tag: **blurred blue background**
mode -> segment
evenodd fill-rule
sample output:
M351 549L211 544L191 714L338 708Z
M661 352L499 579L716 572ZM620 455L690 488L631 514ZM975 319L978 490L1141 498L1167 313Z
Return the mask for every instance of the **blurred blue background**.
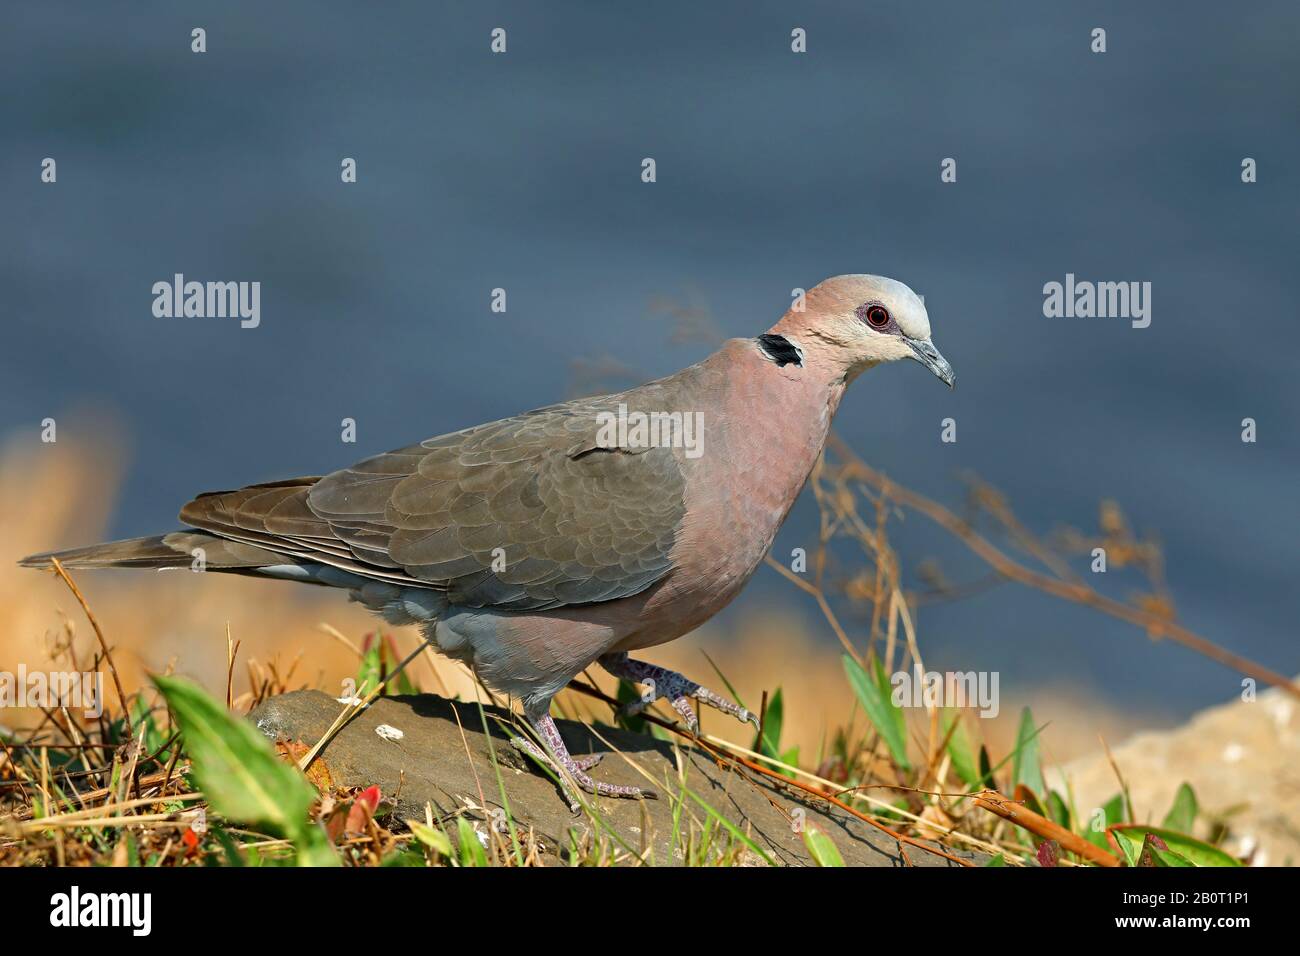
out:
M926 297L936 340L960 377L951 394L914 364L870 372L848 394L836 427L868 461L921 492L959 506L965 468L1003 489L1026 525L1095 528L1098 500L1117 498L1135 525L1164 539L1171 590L1188 627L1288 674L1300 671L1297 641L1298 295L1300 8L1295 4L660 3L616 10L599 3L10 4L1 38L0 432L38 435L40 419L94 403L128 423L135 453L112 531L120 537L173 528L178 507L197 491L333 469L365 455L567 397L578 360L618 359L643 379L673 372L709 351L702 341L672 342L657 301L675 298L709 310L724 336L759 334L787 308L791 290L842 272L874 272L902 279ZM1111 703L1179 713L1235 694L1237 675L1103 616L1007 584L966 601L921 608L920 629L930 667L1000 669L1004 687L1069 676ZM197 280L260 280L263 318L255 331L225 319L154 319L150 286L178 272ZM1118 319L1045 319L1042 286L1070 272L1082 279L1151 281L1153 322L1141 331ZM931 555L959 582L984 570L920 515L892 529L909 577ZM739 605L794 604L833 641L812 605L764 568ZM816 510L806 495L777 541L777 556L811 542ZM1141 581L1110 574L1106 591L1124 598ZM357 445L339 443L341 418L358 420ZM38 181L43 157L58 160L57 186ZM490 289L507 288L509 312L489 312ZM359 182L340 183L341 158L357 158ZM508 30L508 53L489 52L490 29ZM939 442L940 419L957 419L957 444ZM958 159L957 184L939 182L942 158ZM808 54L790 52L791 28L807 29ZM1241 443L1240 420L1257 419L1259 442ZM1090 30L1106 28L1108 52L1090 53ZM639 181L644 156L657 159L658 183ZM1258 160L1259 183L1240 182L1245 156ZM194 26L207 29L207 54L189 51Z

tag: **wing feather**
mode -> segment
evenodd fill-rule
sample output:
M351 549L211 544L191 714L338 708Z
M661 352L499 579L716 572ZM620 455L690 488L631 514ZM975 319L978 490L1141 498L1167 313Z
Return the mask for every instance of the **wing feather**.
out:
M453 604L521 611L613 600L639 593L672 572L671 550L685 513L683 472L671 449L608 449L597 446L598 412L616 407L619 395L556 406L436 438L368 459L323 477L302 478L198 496L181 511L181 520L197 528L304 560L314 560L375 579L446 591Z

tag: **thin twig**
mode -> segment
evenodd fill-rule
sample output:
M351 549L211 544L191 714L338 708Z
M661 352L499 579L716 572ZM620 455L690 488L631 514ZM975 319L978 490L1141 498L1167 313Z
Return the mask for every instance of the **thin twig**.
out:
M97 620L79 589L57 557L50 557L51 565L73 594L81 606L98 639L104 657L109 667L122 708L122 717L124 722L125 734L128 740L134 740L134 735L129 710L129 704L105 637Z
M989 790L974 796L973 803L1045 839L1055 840L1061 847L1103 867L1119 867L1121 862L1115 856L1049 819L1020 804L1008 799L998 792Z
M1227 667L1268 685L1278 687L1300 700L1300 688L1290 678L1220 646L1164 616L1106 597L1087 585L1060 580L1027 567L1010 558L972 528L970 524L939 503L899 485L858 458L843 441L832 435L828 440L857 476L878 488L889 497L927 516L958 537L975 553L1005 577L1061 598L1085 605L1143 628L1153 638L1167 637Z

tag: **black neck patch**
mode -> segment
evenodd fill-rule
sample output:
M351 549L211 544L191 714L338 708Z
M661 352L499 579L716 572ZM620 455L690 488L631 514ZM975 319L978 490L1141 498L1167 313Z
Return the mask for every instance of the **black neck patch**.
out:
M769 334L762 334L757 340L763 352L780 367L790 364L802 367L802 355L798 347L781 335Z

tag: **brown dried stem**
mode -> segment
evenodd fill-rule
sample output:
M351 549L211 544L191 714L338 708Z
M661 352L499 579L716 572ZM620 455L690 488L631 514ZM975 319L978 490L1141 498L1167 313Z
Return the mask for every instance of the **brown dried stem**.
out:
M1162 615L1109 598L1085 584L1055 578L1029 568L1009 557L980 534L967 522L942 505L893 481L858 458L841 439L832 435L828 441L844 460L854 476L868 483L893 500L925 515L959 538L978 556L1005 577L1061 598L1093 608L1142 628L1154 639L1167 637L1227 667L1267 685L1278 687L1300 700L1300 689L1288 677L1222 647Z
M129 703L102 629L84 597L61 563L58 558L50 558L52 567L70 590L81 606L98 639L104 658L108 665L122 708L122 717L124 722L125 734L128 740L134 740L134 735L129 710Z
M1055 840L1061 847L1103 867L1117 867L1122 864L1115 856L1058 824L1026 807L1007 798L996 791L986 790L974 796L973 801L976 805L1044 839Z

